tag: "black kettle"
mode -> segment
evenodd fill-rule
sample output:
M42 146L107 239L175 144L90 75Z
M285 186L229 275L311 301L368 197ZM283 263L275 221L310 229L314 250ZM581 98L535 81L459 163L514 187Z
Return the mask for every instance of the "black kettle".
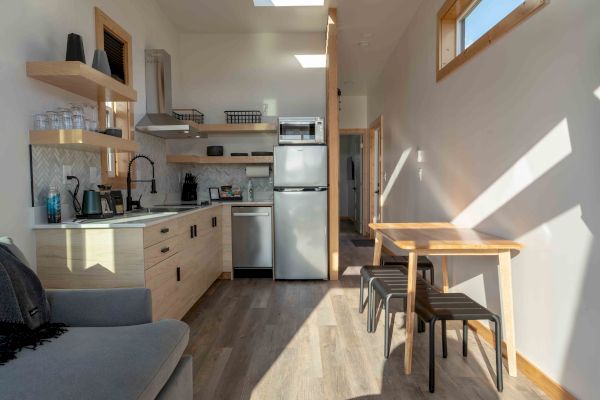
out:
M114 208L112 199L109 193L103 193L93 190L85 190L83 196L82 217L93 219L109 218L114 216Z

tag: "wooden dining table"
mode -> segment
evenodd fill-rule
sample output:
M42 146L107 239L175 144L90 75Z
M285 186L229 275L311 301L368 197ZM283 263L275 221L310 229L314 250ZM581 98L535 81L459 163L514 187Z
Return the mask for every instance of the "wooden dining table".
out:
M405 352L404 365L406 374L411 374L414 326L415 293L417 273L417 257L422 255L441 256L442 282L442 292L447 292L449 288L447 266L447 256L498 256L499 283L504 331L504 341L506 345L509 375L517 376L512 289L511 258L519 252L522 247L519 243L501 238L472 229L459 227L451 223L372 223L368 226L375 232L375 243L373 265L379 265L383 244L385 238L397 248L408 253L408 287L405 325L406 329Z

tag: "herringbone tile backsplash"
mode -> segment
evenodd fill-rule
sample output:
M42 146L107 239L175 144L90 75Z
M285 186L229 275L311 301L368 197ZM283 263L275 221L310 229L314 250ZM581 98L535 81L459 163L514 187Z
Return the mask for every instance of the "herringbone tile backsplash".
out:
M151 205L164 201L167 195L177 194L181 192L181 179L184 173L189 172L198 177L198 186L199 198L203 200L208 199L208 188L226 185L233 185L240 186L245 191L248 184L248 179L245 174L245 165L223 165L189 166L166 164L166 142L162 139L141 133L136 133L135 139L140 145L140 153L149 156L155 163L155 173L158 195L150 195L150 184L140 183L133 191L132 196L137 199L143 193L143 205ZM58 148L50 148L39 146L32 146L32 155L34 206L45 206L49 187L54 186L60 191L62 203L69 215L72 214L72 201L67 189L75 189L75 182L62 183L62 175L63 165L72 166L72 174L78 177L81 183L79 198L81 202L83 190L96 189L96 185L100 182L100 153L77 151ZM256 193L269 191L272 195L273 187L272 178L255 178L253 184ZM136 163L138 179L149 179L151 175L151 165L143 159ZM95 167L98 175L95 179L90 179L90 167Z

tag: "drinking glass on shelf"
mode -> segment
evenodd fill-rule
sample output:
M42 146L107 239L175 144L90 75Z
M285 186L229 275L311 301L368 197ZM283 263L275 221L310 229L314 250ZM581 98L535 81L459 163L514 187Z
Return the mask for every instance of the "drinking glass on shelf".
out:
M73 128L71 111L68 109L62 108L64 109L59 109L58 113L59 115L59 121L60 129L64 129L68 130Z
M58 113L55 111L49 111L45 113L48 119L48 127L50 130L54 130L61 129L60 126L60 121Z
M48 116L45 114L35 114L33 118L34 118L34 129L37 130L47 130L49 126Z
M87 129L85 122L85 119L83 115L72 115L72 128L75 129Z

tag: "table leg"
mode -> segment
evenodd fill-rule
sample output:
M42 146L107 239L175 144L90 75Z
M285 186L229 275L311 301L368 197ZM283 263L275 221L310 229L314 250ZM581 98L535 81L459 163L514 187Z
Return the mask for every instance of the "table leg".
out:
M372 265L376 266L380 266L382 248L383 244L383 239L381 233L377 232L376 233L375 237L374 252L373 261Z
M442 285L442 289L443 293L447 293L449 288L448 278L447 263L447 256L442 256L442 262L441 266L442 270L442 278L443 280Z
M506 344L509 376L517 377L516 352L514 326L513 301L512 290L511 257L510 251L503 251L499 253L499 274L500 290L502 309L502 315L504 330L504 340Z
M405 353L404 364L405 374L407 375L411 374L412 366L413 334L414 336L414 319L415 299L416 289L417 267L417 261L418 255L416 251L409 251L408 276L407 300L406 315L406 320L405 324L406 328Z

